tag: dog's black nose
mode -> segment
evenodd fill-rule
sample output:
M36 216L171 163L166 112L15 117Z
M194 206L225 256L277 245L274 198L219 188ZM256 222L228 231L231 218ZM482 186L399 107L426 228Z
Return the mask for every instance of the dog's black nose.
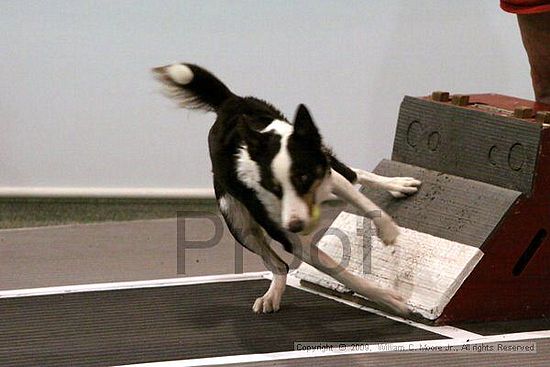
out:
M304 228L304 222L301 220L292 220L288 225L288 230L294 233L296 233L301 232Z

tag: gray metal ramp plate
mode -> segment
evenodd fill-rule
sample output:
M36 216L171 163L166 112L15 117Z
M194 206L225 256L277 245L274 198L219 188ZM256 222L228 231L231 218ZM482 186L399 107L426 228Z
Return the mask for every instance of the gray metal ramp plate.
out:
M422 181L422 185L418 193L405 199L395 199L389 193L378 190L363 188L362 192L392 216L400 226L480 248L497 224L521 194L520 192L506 189L484 183L434 171L394 161L384 160L373 170L376 174L387 176L409 176L414 177Z
M512 118L493 115L483 112L425 100L420 98L406 97L401 104L395 138L392 159L397 161L488 183L527 193L531 191L539 145L541 125Z
M281 311L274 314L254 315L251 310L254 299L264 293L269 285L268 280L259 280L150 288L0 299L0 366L106 366L147 362L272 352L292 351L296 341L344 341L389 342L440 339L444 337L290 287L286 290Z

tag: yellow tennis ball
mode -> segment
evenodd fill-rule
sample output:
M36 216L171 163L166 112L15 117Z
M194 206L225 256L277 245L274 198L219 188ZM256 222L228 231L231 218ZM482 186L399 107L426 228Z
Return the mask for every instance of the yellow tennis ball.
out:
M318 222L320 218L321 211L319 205L314 205L311 210L311 219L309 225L302 231L301 232L302 235L309 235L315 229Z
M318 205L314 205L312 209L311 218L313 223L315 224L319 221L321 212L320 210L320 206Z

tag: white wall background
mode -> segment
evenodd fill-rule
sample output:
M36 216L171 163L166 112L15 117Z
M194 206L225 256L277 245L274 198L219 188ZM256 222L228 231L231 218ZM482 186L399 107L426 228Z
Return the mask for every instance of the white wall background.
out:
M238 94L262 97L272 102L291 118L298 103L307 103L326 139L342 159L353 165L371 169L382 159L390 156L398 108L403 95L425 95L438 88L455 92L496 92L532 99L528 62L522 46L515 16L500 11L497 0L434 1L316 1L64 0L0 0L0 186L23 187L49 186L72 187L155 187L178 188L210 187L210 165L206 146L207 132L215 116L179 110L161 96L149 72L150 67L177 61L189 61L203 65L215 73Z

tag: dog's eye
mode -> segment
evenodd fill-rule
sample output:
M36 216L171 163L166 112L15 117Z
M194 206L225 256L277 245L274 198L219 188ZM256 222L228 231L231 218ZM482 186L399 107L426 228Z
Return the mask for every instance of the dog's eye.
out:
M320 166L316 168L315 172L317 177L323 177L325 174L325 169L322 167Z
M295 189L297 190L298 194L302 195L306 193L310 188L312 184L314 179L311 175L307 174L298 173L292 177L292 182Z

